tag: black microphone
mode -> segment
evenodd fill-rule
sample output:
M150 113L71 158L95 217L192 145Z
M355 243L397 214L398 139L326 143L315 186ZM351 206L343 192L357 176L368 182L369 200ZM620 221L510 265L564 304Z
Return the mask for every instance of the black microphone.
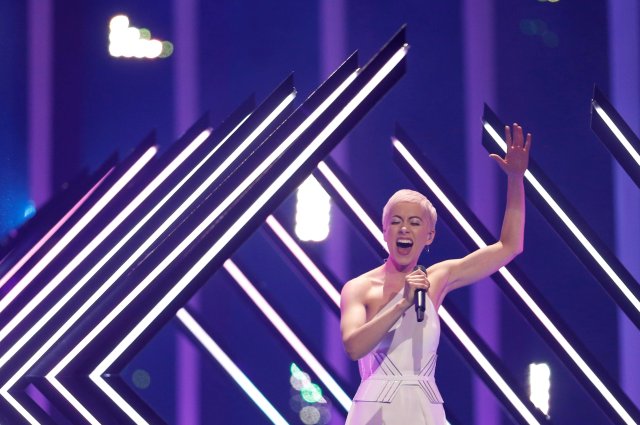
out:
M425 289L416 289L414 297L414 302L416 314L417 321L421 323L424 319L424 315L426 304L426 293ZM416 265L412 271L420 270L426 273L426 268L421 265Z

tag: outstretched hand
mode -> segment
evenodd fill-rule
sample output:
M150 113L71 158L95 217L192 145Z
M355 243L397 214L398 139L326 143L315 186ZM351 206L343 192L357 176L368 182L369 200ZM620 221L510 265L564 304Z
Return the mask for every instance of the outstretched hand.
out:
M508 176L523 176L528 166L528 162L532 136L527 132L526 143L524 139L522 127L514 122L512 130L509 126L505 126L505 138L507 146L507 151L504 159L498 155L494 154L490 155Z

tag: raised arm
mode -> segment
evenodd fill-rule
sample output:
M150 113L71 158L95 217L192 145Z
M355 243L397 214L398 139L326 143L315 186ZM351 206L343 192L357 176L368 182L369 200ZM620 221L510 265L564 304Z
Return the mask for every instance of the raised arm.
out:
M531 147L531 134L527 134L525 141L522 128L515 123L512 129L505 127L505 132L507 147L507 152L504 159L497 155L493 154L491 156L506 174L508 180L505 212L499 241L486 247L479 249L463 258L446 262L448 269L449 280L445 287L445 292L467 285L483 278L495 272L510 261L523 250L525 214L525 199L523 182L524 174L528 165L529 152Z

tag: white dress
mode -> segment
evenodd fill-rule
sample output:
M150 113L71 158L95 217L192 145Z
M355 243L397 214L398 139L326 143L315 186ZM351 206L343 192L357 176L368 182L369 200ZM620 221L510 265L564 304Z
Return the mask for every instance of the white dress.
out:
M427 302L424 321L417 322L414 310L409 308L390 329L377 346L358 362L362 381L354 397L345 425L415 425L444 425L446 421L442 399L435 382L436 353L440 335L440 324L438 316L430 299L426 296ZM398 293L377 315L392 307L402 294Z

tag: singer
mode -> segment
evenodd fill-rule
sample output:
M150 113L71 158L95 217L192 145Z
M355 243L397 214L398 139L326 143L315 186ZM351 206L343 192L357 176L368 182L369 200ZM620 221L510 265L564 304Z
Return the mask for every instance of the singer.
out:
M443 405L434 377L440 326L437 310L450 291L470 284L492 274L523 251L525 212L523 177L527 168L532 135L524 137L522 128L516 124L504 128L508 148L504 159L496 155L490 155L506 174L508 180L505 212L499 242L477 250L462 258L448 260L431 265L426 270L417 264L421 253L433 243L435 236L436 210L422 194L409 190L400 190L390 198L383 210L382 227L389 254L387 261L382 265L346 283L341 292L341 333L346 352L354 360L358 360L362 381L353 399L353 404L346 421L347 425L410 424L444 425L446 420ZM422 306L416 295L417 291L424 291ZM417 317L409 308L415 306ZM423 307L424 320L419 321Z

